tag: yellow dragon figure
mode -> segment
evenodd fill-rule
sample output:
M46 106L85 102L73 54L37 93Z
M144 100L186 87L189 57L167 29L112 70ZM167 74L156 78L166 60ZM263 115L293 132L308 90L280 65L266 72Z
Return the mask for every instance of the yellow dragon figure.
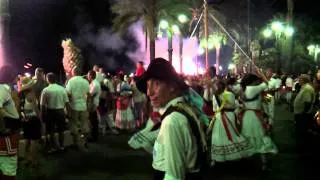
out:
M82 68L82 61L81 50L75 46L71 39L70 38L66 38L68 39L62 40L61 46L62 46L64 50L63 65L63 66L68 79L69 78L71 77L71 71L76 67Z

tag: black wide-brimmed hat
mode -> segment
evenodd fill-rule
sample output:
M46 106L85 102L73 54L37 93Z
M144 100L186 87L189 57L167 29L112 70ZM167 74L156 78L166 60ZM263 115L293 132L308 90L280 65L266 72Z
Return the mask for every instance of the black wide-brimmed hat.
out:
M147 81L151 79L155 79L166 82L173 83L177 84L180 90L184 90L188 89L188 85L184 82L183 78L179 76L172 65L166 60L162 58L157 58L153 60L152 60L147 69L141 77L137 78L136 79L136 84L139 91L146 93L147 91Z

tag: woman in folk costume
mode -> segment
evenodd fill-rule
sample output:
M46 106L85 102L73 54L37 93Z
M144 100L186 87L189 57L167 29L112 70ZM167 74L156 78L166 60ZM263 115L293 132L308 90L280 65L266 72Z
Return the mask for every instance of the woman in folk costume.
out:
M213 105L213 109L215 113L214 119L211 121L209 128L210 130L212 127L211 144L211 160L218 162L230 161L239 159L253 155L253 149L249 146L248 142L240 133L237 129L236 120L235 109L236 107L234 94L227 90L226 89L226 85L220 79L215 85L216 92L212 99Z
M135 128L135 124L134 117L131 107L131 104L132 90L130 86L127 82L124 81L124 77L123 74L119 74L119 77L120 81L117 86L117 94L118 94L116 102L116 108L117 108L115 120L115 124L117 128L127 130L131 130Z
M131 81L130 85L132 89L133 92L132 99L134 117L136 125L136 128L140 128L144 123L145 122L144 111L145 106L146 108L146 103L147 99L145 95L137 89L136 85L136 81L138 77L131 77L133 78Z
M270 126L263 114L262 105L262 92L268 88L267 84L268 80L262 72L255 66L257 72L259 77L252 74L248 74L242 79L241 84L244 92L242 96L243 106L243 110L239 114L239 118L241 126L241 134L246 138L247 138L250 144L254 149L255 153L259 153L261 156L262 166L262 170L268 170L266 154L270 153L275 154L278 152L276 146L268 135L268 131L270 130ZM261 84L261 79L264 81Z

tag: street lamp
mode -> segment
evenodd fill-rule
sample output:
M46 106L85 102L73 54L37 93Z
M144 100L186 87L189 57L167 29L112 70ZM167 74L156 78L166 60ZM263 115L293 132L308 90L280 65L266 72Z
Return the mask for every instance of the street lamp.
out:
M320 45L316 44L317 45L312 44L307 47L307 48L309 52L309 55L314 56L314 61L317 61L318 57L318 55L320 52Z
M178 18L179 22L184 23L186 23L188 21L188 17L184 14L180 14L179 16L178 14Z
M268 38L275 37L276 48L279 50L280 54L280 59L278 59L278 70L282 69L281 68L281 64L283 57L284 53L281 52L286 49L282 49L280 45L281 41L281 40L285 40L290 38L293 36L294 32L294 28L292 27L288 24L286 24L280 21L274 21L265 29L264 29L262 33L265 38ZM288 52L287 56L288 55L290 55L290 52L286 51L283 52Z
M272 35L272 30L268 28L266 28L263 32L263 36L267 38L270 38Z
M179 50L180 58L180 71L182 74L182 57L183 39L179 26L177 24L173 24L171 25L168 21L164 20L159 21L159 25L160 29L165 30L166 30L166 32L168 40L168 59L171 64L172 64L172 55L173 51L172 46L172 39L174 34L176 34L180 36L180 40L179 44L180 48ZM188 17L186 15L182 14L181 14L179 16L178 14L177 20L181 23L185 23L188 21ZM162 32L160 31L157 36L161 38L162 36Z

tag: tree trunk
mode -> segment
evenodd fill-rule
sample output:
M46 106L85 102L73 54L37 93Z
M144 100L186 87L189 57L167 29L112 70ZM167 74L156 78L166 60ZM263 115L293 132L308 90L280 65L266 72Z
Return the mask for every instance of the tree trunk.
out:
M155 29L157 20L156 19L156 0L152 0L152 4L153 4L151 13L152 21L149 34L150 42L149 47L150 45L150 62L155 59L155 50L156 46L155 42L156 36L156 31Z
M9 37L10 37L10 14L10 10L9 5L10 1L8 0L0 0L0 39L1 47L0 51L1 57L0 62L0 66L2 66L9 62L8 57L9 53L10 41Z
M168 60L172 66L172 61L173 49L172 45L173 37L173 33L168 30L167 36L168 40L167 38L168 42Z
M180 70L181 75L183 72L183 36L181 35L179 35L179 58L180 62L179 60Z
M287 67L286 68L288 73L291 73L292 69L292 57L293 41L292 36L289 37L288 38L287 36L285 46L286 48L285 52L286 64ZM290 26L288 27L292 27L293 19L293 12L294 4L293 0L287 0L287 6L288 10L287 15L287 24Z
M146 27L145 32L145 52L147 52L148 48L148 31Z
M219 75L220 73L220 67L219 69L220 65L220 47L216 47L216 75Z
M206 0L205 0L204 5L204 27L205 39L206 43L205 52L205 59L206 67L206 71L209 71L209 56L208 41L209 36L208 33L208 5Z

